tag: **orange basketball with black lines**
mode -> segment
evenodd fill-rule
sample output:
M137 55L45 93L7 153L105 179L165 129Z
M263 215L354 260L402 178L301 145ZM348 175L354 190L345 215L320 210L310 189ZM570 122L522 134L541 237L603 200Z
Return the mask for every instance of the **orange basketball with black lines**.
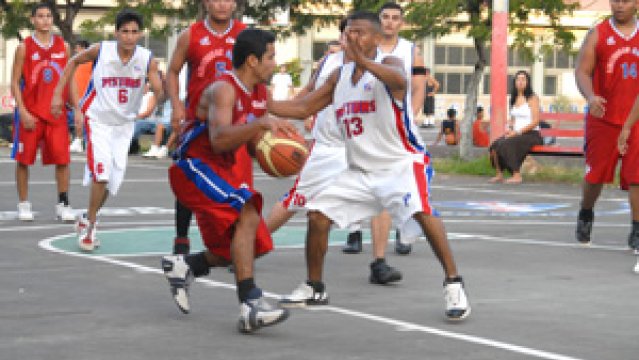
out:
M285 177L295 175L299 173L304 165L309 153L305 140L299 133L287 133L280 131L274 133L271 131L266 131L261 138L255 145L255 157L262 170L269 175L276 177Z

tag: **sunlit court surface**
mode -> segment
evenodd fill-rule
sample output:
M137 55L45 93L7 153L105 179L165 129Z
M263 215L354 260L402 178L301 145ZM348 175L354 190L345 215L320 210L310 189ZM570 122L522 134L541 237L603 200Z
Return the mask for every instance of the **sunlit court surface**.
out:
M414 245L410 256L394 255L391 238L386 261L403 272L404 280L391 286L371 285L368 280L371 249L368 242L360 255L342 254L346 231L332 231L324 278L331 301L329 306L293 310L288 321L244 336L235 329L239 308L232 274L226 268L212 269L211 274L191 285L191 314L182 314L174 304L160 266L160 256L171 251L173 239L173 197L167 182L168 161L152 161L132 156L119 195L110 199L99 220L98 235L103 245L91 255L79 252L73 226L54 221L56 196L53 168L31 167L30 197L35 213L35 222L16 221L14 167L6 149L0 149L0 359L419 359L636 359L638 350L636 330L639 275L632 272L637 260L627 246L630 219L626 193L607 187L597 205L592 246L586 247L573 240L580 190L576 185L529 183L517 186L487 184L485 178L437 175L431 187L433 205L441 212L473 308L468 320L452 324L445 320L441 270L424 238ZM273 299L288 293L306 278L304 255L305 216L298 215L275 235L276 250L256 262L256 281ZM294 179L273 179L256 170L256 186L265 196L265 213L291 185ZM87 208L88 190L81 186L84 158L73 156L70 198L73 209ZM191 228L193 252L203 248L194 222Z

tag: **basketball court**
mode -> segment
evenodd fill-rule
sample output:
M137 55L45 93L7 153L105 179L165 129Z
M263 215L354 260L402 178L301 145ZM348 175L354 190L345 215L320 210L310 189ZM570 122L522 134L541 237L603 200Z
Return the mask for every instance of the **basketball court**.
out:
M347 233L333 230L325 268L325 280L331 300L330 306L294 310L287 322L246 336L235 330L239 309L232 275L227 269L213 269L210 275L192 284L190 314L184 315L175 307L160 267L160 256L171 251L173 232L173 199L165 176L169 161L151 161L132 156L119 196L110 199L100 219L99 234L103 246L93 254L79 253L72 227L53 220L53 206L56 199L52 168L32 167L30 196L37 218L32 224L15 221L14 165L3 148L0 163L0 284L0 359L316 359L636 359L635 308L639 293L639 276L631 271L637 261L625 245L629 227L629 212L625 192L606 188L597 208L592 247L577 245L573 236L579 193L577 186L549 184L489 185L484 178L437 175L432 188L434 205L442 213L458 265L465 280L473 311L467 321L452 324L445 320L441 270L424 239L415 244L411 256L396 256L389 245L388 262L402 271L405 279L393 286L381 286L368 284L371 249L367 243L362 254L346 256L340 250ZM299 215L275 236L276 250L256 263L256 281L273 299L287 293L305 279L304 252L305 217ZM267 208L291 185L293 179L277 180L258 173L255 187L264 191ZM83 157L75 156L72 166L71 202L75 209L87 207L88 190L80 185ZM191 227L193 250L201 249L196 225Z

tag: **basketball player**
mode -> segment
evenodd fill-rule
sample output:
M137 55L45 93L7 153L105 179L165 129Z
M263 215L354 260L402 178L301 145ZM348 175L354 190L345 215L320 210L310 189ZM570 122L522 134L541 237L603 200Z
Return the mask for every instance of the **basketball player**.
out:
M87 91L80 105L85 118L85 127L87 134L87 165L85 175L85 185L91 184L89 206L86 214L80 215L76 221L79 247L84 251L93 251L99 244L96 234L97 226L96 213L104 204L108 196L107 189L112 195L116 194L123 180L127 162L128 152L134 129L134 122L144 94L144 85L147 78L156 97L161 100L164 95L156 61L149 50L137 45L142 33L143 23L141 15L125 8L116 15L115 41L103 41L76 55L69 62L55 91L51 106L51 113L56 114L62 111L61 95L79 64L90 62L95 64Z
M329 105L317 114L315 123L312 130L312 136L314 140L312 150L303 168L290 191L282 200L274 205L265 222L271 232L276 231L298 211L304 209L306 202L331 184L334 178L347 167L344 140L336 124L333 107ZM384 250L379 251L375 246L373 253L374 259L370 266L370 272L369 281L374 284L385 284L400 281L402 277L401 272L387 263L384 257ZM302 96L322 85L333 71L349 61L341 50L324 58L310 83L303 90L298 96ZM357 252L361 252L361 231L354 232L355 236L359 236ZM340 33L343 34L346 23L345 19L339 25ZM386 245L388 238L387 235L383 244ZM371 223L371 232L374 233L373 228ZM352 241L353 232L349 237ZM347 246L345 252L349 251Z
M628 49L639 48L639 36L636 16L637 2L633 0L610 1L612 16L595 26L586 37L580 51L575 72L577 84L581 93L587 101L589 110L586 121L585 142L585 153L586 171L583 184L581 204L576 230L576 239L583 244L590 244L594 215L593 208L601 192L603 184L612 182L619 156L617 145L612 139L618 138L623 125L627 118L631 120L637 113L628 115L639 92L638 54ZM627 148L621 162L621 188L629 191L629 199L632 217L632 228L628 240L629 247L639 249L639 142L636 125L628 137Z
M349 16L346 31L346 55L354 61L334 71L321 87L299 100L269 103L269 111L280 117L304 118L332 103L340 130L345 139L348 168L335 178L332 184L306 203L306 208L310 209L306 242L307 282L300 285L292 294L281 299L282 306L300 306L328 303L328 298L322 278L324 258L328 247L328 236L332 222L343 228L377 214L385 208L396 222L408 235L415 236L413 225L418 222L422 232L427 234L428 240L443 268L445 275L444 285L447 317L452 320L461 320L471 313L461 278L458 273L441 219L433 215L428 196L428 181L425 170L430 158L423 151L423 146L414 135L415 125L404 116L405 111L410 111L405 100L408 84L403 64L397 57L378 55L377 49L382 37L380 20L376 14L368 12L355 12Z
M70 48L61 37L52 34L53 17L50 5L44 2L33 6L30 19L35 31L17 47L13 64L11 82L11 91L16 103L16 110L14 120L14 141L11 156L16 162L16 184L19 201L18 206L18 219L22 221L34 221L31 204L28 200L29 167L34 164L38 148L41 144L42 165L54 164L58 196L58 202L55 208L56 217L64 222L73 221L75 217L68 200L70 152L68 148L69 140L66 113L53 116L50 112L50 99L70 55ZM67 102L69 93L65 91L61 101Z
M425 69L423 59L420 51L413 43L399 36L399 32L404 24L403 11L400 5L393 2L386 2L378 12L382 26L383 36L379 48L383 54L389 54L403 60L405 71L409 76L407 101L409 111L405 113L412 121L420 110L423 102L425 86ZM391 227L391 219L386 211L371 220L371 231L374 260L379 263L384 261ZM361 231L350 234L346 245L343 250L346 253L356 253L361 251ZM411 244L416 239L407 239L406 243L402 242L400 232L396 231L395 252L401 255L407 255L412 251Z
M246 26L240 22L232 19L232 15L236 8L236 0L202 0L206 13L206 18L193 24L179 35L175 49L172 55L167 74L167 91L173 109L171 119L173 130L179 133L179 123L185 119L193 119L195 115L195 110L202 92L210 83L221 76L223 72L232 69L231 58L233 45L237 36ZM173 250L173 254L188 254L190 247L188 233L192 212L177 201L175 205L175 219L176 233ZM179 97L179 74L185 63L188 67L186 107Z
M233 263L240 306L239 328L240 332L250 332L285 320L288 316L288 310L271 307L263 298L261 289L256 286L253 275L253 258L269 253L273 246L271 236L260 215L263 200L261 194L253 188L252 160L248 153L246 143L264 130L295 132L294 127L286 121L266 116L267 89L265 83L275 70L274 49L275 36L265 31L256 29L246 29L237 36L233 51L233 71L222 74L218 80L206 88L199 98L194 119L185 121L183 140L177 151L176 162L168 169L171 187L178 201L194 212L206 250L200 253L185 256L181 254L166 256L162 259L162 266L169 283L175 302L183 313L189 313L188 290L192 278L208 275L210 267L227 266Z

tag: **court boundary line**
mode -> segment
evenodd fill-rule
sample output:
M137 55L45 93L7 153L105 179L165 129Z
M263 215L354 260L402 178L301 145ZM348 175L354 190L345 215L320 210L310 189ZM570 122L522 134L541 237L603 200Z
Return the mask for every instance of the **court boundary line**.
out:
M502 350L549 360L585 360L580 358L508 343L483 337L445 330L367 313L334 306L323 306L316 308L310 307L305 309L313 311L328 311L389 325L400 327L404 330L417 331L446 338ZM38 242L39 247L55 253L93 260L132 269L141 273L150 273L164 275L161 269L132 262L124 261L101 255L91 255L71 252L51 246L51 242L70 235L66 234L46 238ZM235 285L206 278L198 278L194 280L208 287L231 289L235 290ZM263 296L273 299L280 299L280 295L265 291Z

